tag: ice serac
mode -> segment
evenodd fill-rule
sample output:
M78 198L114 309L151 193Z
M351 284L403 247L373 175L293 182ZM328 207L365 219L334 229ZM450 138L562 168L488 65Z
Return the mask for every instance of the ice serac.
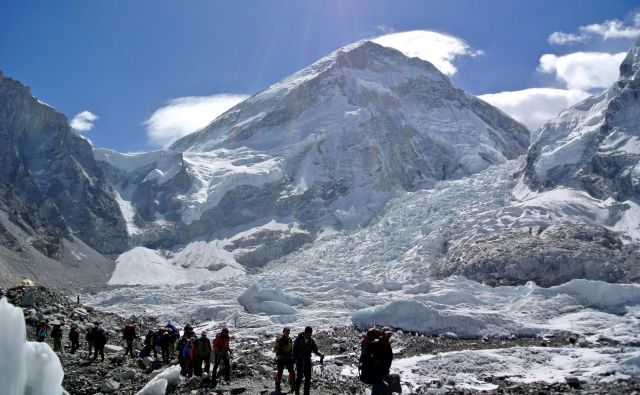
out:
M128 247L124 223L110 186L106 183L93 157L91 145L71 129L66 118L32 96L28 88L16 81L0 74L0 156L3 162L0 168L0 271L9 275L17 274L15 260L25 259L33 265L26 271L31 273L30 277L48 276L47 272L55 268L48 266L49 260L70 263L56 268L64 271L63 276L83 269L82 256L98 256L101 268L86 269L95 274L83 278L93 282L104 282L114 265L96 253L117 253ZM35 255L39 264L33 264ZM73 254L76 258L66 259Z

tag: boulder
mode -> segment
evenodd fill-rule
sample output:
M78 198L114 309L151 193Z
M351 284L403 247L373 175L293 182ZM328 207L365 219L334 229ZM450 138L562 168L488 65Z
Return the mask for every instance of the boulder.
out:
M114 378L119 381L128 380L130 380L134 378L136 374L135 370L131 369L115 374Z
M106 354L123 353L124 351L123 347L110 344L106 344L104 348L104 353Z
M145 368L149 368L153 363L155 360L155 359L149 356L147 356L140 361Z
M111 393L116 391L119 389L120 385L118 382L112 379L105 379L100 388L101 392L104 393Z

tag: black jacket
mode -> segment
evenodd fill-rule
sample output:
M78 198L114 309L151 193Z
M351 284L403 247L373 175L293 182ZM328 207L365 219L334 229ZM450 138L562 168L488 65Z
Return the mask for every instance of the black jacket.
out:
M323 356L318 350L315 340L312 338L306 339L302 331L297 337L294 343L293 348L293 355L296 360L311 359L311 354L313 353L319 356Z

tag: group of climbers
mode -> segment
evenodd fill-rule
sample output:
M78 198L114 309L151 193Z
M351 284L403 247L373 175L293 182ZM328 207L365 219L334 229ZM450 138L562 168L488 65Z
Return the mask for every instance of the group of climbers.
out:
M192 326L188 325L184 327L183 335L179 340L177 344L178 360L181 367L181 374L188 377L196 376L201 377L205 372L210 378L213 383L217 383L218 369L222 364L224 370L224 380L229 382L231 369L230 360L231 355L229 330L225 327L216 335L212 344L204 330L198 338ZM213 361L213 369L210 374L210 368Z
M229 383L231 370L231 353L229 330L224 327L211 342L203 330L198 338L192 326L187 324L184 328L182 336L176 327L170 323L147 332L139 357L143 358L152 354L157 360L157 347L161 349L162 363L170 363L176 354L181 368L181 374L188 377L201 377L206 374L215 388L217 382L219 366L223 368L224 380ZM286 327L276 339L273 348L276 358L276 369L275 382L276 392L280 393L283 374L286 368L288 374L287 379L290 388L299 395L302 386L305 395L310 393L313 354L319 355L321 366L324 360L324 354L320 352L313 337L313 329L308 326L293 339L290 328ZM389 394L389 373L393 356L390 338L392 333L390 328L385 327L380 330L371 327L362 337L359 364L359 377L362 382L371 385L371 395ZM99 355L104 362L104 348L108 339L108 332L96 321L88 329L85 337L88 345L88 356L94 362ZM49 334L53 340L55 352L61 351L63 334L61 324L57 322L40 321L36 329L36 339L42 343ZM125 354L134 357L134 343L137 338L137 325L130 321L122 329L122 337L126 344ZM80 328L74 323L70 328L68 337L71 344L71 353L75 353L80 347Z

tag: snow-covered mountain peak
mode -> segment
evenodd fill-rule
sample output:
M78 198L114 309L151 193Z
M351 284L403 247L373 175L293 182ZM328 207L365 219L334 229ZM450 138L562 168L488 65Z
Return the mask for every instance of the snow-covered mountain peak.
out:
M122 155L97 150L95 154L118 188L122 212L128 220L131 236L145 246L168 248L188 244L198 238L231 240L227 233L251 231L241 240L231 241L222 248L234 252L235 259L247 266L259 265L293 250L313 239L324 229L352 228L365 223L382 209L387 201L399 192L428 186L440 180L463 177L524 154L529 142L529 130L495 108L453 86L448 78L428 62L406 56L397 50L364 41L337 50L304 69L270 86L226 112L202 130L176 141L164 157L156 154ZM278 228L264 227L274 220ZM292 232L299 225L302 232Z
M430 63L418 58L408 58L398 50L380 45L371 41L364 40L343 47L322 58L311 65L268 87L248 100L254 102L271 99L276 96L284 94L309 81L339 70L352 69L369 70L373 72L382 73L386 71L392 71L400 73L409 71L409 67L415 67L414 73L418 70L431 73L434 80L448 83L449 79ZM384 81L392 86L393 81Z
M620 78L622 79L637 78L637 74L640 69L640 39L635 44L629 51L627 55L623 61L620 67Z

